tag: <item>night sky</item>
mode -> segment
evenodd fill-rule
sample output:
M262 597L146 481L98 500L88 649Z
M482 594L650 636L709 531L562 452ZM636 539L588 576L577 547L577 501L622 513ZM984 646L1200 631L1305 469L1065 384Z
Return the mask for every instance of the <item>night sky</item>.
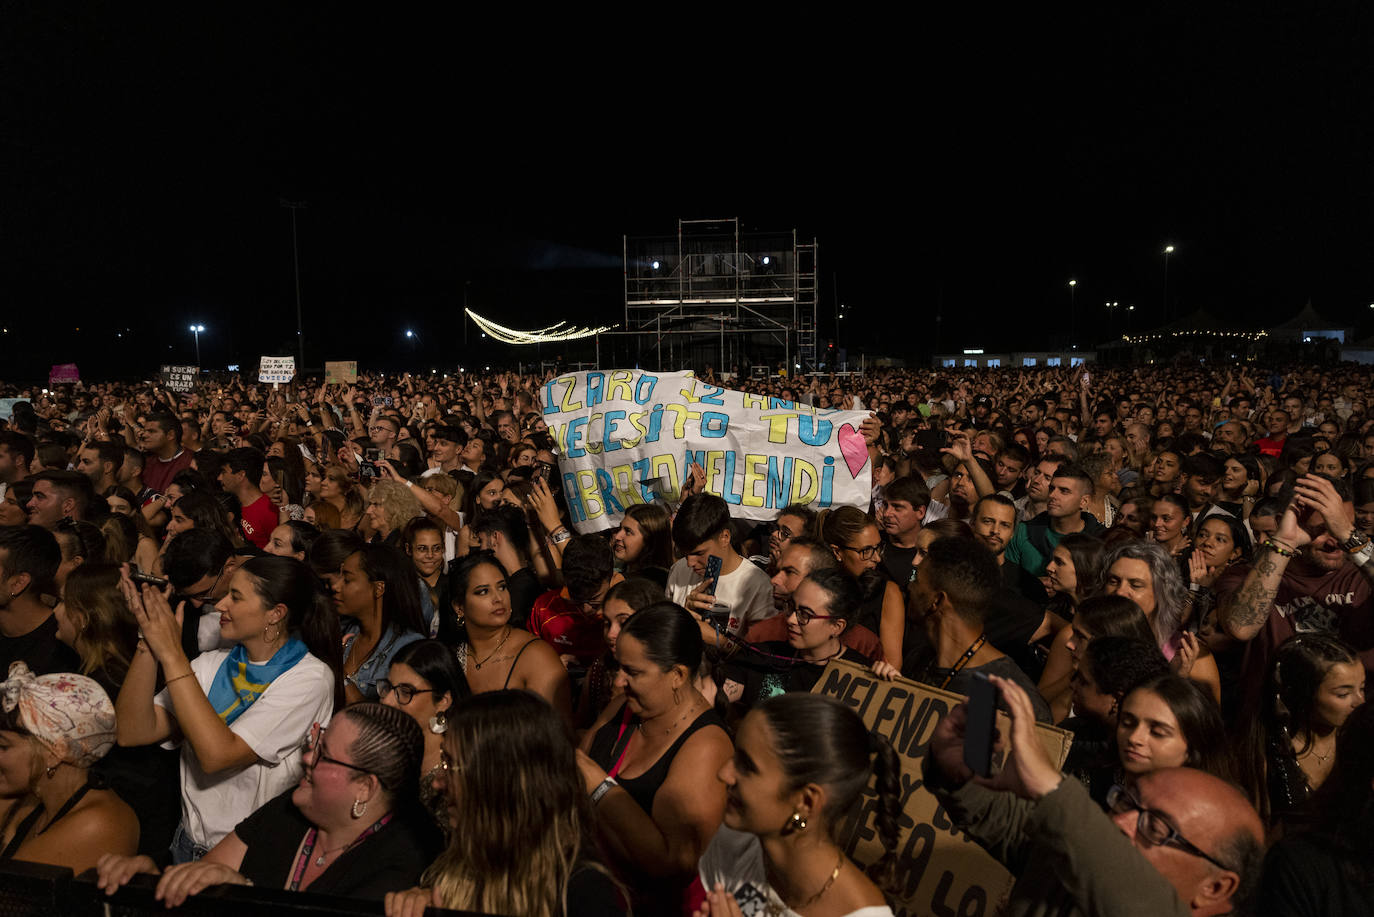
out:
M992 7L939 18L928 12L841 22L774 9L765 19L699 15L553 21L519 9L505 22L399 14L383 6L344 19L334 6L141 9L112 4L80 12L47 4L6 7L2 32L6 123L0 133L1 379L36 377L51 363L75 359L86 377L148 375L160 362L193 360L189 322L203 322L202 363L207 368L295 350L290 214L278 202L297 199L308 363L357 358L364 368L517 359L516 349L462 350L461 301L510 326L617 322L621 316L621 234L671 234L678 218L739 216L747 228L799 231L820 241L823 330L831 327L836 296L847 305L845 346L912 358L936 348L1042 346L1068 337L1071 277L1076 279L1078 341L1088 347L1109 331L1104 301L1136 304L1131 329L1162 321L1162 246L1173 243L1168 286L1175 316L1201 307L1246 327L1286 318L1308 301L1336 321L1374 332L1374 59L1367 5L1247 3L1155 5L1129 14L1107 5L1008 19Z

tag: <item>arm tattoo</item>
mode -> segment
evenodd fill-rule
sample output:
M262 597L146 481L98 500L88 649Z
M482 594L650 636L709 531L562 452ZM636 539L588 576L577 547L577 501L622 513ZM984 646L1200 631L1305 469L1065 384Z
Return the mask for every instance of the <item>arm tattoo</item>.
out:
M1276 557L1272 552L1265 551L1260 554L1242 586L1222 611L1222 617L1230 630L1257 628L1263 624L1268 616L1281 581L1282 572L1279 568ZM1272 585L1267 584L1265 580L1272 580Z

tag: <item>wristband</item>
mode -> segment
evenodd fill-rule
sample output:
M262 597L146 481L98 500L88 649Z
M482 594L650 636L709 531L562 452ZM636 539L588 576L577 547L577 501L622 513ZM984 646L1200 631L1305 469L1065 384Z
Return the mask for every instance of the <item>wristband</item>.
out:
M548 537L551 545L558 545L570 540L572 537L571 533L565 527L561 527Z
M416 486L412 480L406 479L405 483L407 487L412 489Z
M590 805L595 806L608 793L615 787L620 786L615 778L608 776L599 784L593 790L590 795Z

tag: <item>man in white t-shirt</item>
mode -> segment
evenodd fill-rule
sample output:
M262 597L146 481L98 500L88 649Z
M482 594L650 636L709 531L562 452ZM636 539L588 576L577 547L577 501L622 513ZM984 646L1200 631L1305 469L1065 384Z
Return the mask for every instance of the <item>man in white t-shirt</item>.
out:
M672 524L672 535L676 548L683 556L670 571L665 590L669 598L700 618L703 639L711 646L721 642L713 624L736 634L742 634L752 624L774 614L771 583L765 572L742 557L731 544L729 509L724 500L712 494L696 494L685 500ZM711 557L720 558L720 573L713 590L705 579Z

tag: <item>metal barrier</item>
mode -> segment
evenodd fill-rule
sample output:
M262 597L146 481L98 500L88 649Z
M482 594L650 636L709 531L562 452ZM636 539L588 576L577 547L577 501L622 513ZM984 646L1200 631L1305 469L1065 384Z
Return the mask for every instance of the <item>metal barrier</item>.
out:
M152 917L156 915L179 915L185 917L302 917L380 917L384 914L382 902L244 886L214 886L187 900L180 908L170 909L153 897L158 877L142 875L134 877L128 885L108 897L95 886L93 871L75 879L69 869L12 861L0 864L0 917ZM474 912L428 908L425 917L482 917Z

